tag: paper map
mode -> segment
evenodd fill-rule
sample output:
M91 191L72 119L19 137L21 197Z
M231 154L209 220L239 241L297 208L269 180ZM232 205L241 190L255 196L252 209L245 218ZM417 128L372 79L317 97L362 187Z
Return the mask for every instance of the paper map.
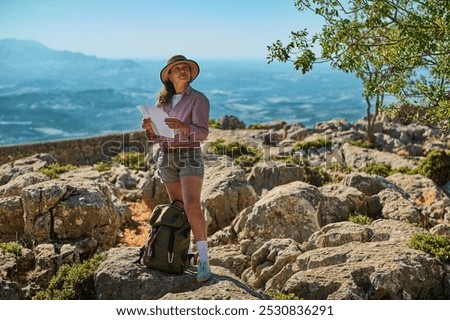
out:
M141 105L136 107L141 111L144 118L150 118L152 122L152 128L156 135L162 136L170 138L174 138L175 134L173 129L170 129L164 121L165 118L168 118L168 115L160 108L152 106L143 106Z

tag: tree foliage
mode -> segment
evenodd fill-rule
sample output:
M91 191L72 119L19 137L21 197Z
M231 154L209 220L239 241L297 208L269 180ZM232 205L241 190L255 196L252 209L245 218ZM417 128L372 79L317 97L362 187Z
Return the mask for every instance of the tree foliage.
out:
M284 44L279 40L268 47L269 52L268 57L269 63L275 60L293 63L295 68L303 73L310 71L315 63L329 62L332 67L356 75L363 83L363 95L367 104L367 113L370 130L380 109L385 106L384 99L387 94L395 96L399 103L390 107L394 109L404 104L415 106L402 116L415 121L438 124L450 130L450 79L450 7L448 1L416 0L349 0L345 2L337 0L295 0L295 6L300 11L311 11L322 18L324 22L320 32L310 35L307 29L290 33L290 43ZM320 46L321 57L316 57L315 46Z

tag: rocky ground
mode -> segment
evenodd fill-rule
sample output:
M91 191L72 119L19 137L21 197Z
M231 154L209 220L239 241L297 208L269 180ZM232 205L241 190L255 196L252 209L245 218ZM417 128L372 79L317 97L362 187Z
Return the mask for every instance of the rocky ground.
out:
M148 222L150 218L151 212L143 200L139 200L135 202L126 202L131 211L131 220L123 226L123 235L118 242L119 245L130 246L141 246L145 244L150 228Z
M99 172L92 167L82 167L62 174L54 180L38 171L56 161L51 155L41 154L13 161L0 167L0 240L5 241L17 240L25 246L20 256L0 250L0 299L28 299L45 288L62 265L80 263L99 251L105 254L105 260L95 272L95 295L97 299L267 299L272 292L291 294L302 299L448 299L450 295L449 264L428 253L410 248L409 241L417 233L440 235L450 238L450 182L438 183L422 175L404 173L405 168L414 168L432 150L449 150L450 136L433 128L395 123L385 117L376 124L376 148L366 148L348 143L365 138L366 123L362 120L353 124L339 118L308 129L300 125L276 121L252 130L240 130L239 120L230 118L228 124L229 128L213 130L204 146L206 171L202 195L202 208L207 218L213 279L204 284L195 282L195 265L180 277L147 269L133 263L148 234L148 221L151 209L144 202L154 205L167 202L167 195L152 165L148 171L137 171L118 165L106 172ZM227 156L209 153L211 146L219 138L226 142L237 141L246 146L253 146L262 151L262 160L245 169ZM393 171L387 177L364 172L370 162L388 164ZM298 151L295 144L314 140L327 138L332 143ZM276 157L298 156L308 161L302 165L276 161ZM350 223L349 218L359 214L371 220L366 224Z

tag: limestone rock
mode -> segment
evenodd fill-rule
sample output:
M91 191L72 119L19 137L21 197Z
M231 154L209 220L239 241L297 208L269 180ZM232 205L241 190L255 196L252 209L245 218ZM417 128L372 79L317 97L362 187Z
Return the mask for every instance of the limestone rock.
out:
M378 216L381 210L381 206L377 205L376 200L366 195L359 190L353 187L345 186L341 184L328 184L318 189L326 196L338 198L341 202L347 209L349 213L354 215L359 214L367 215L371 217L375 217Z
M295 240L283 238L284 239L272 239L265 243L251 256L251 267L246 270L242 276L242 279L257 289L264 288L268 282L271 282L271 280L286 264L295 262L297 257L301 252L299 244Z
M302 299L447 299L449 295L449 280L447 276L447 267L428 254L411 248L405 244L411 235L422 230L409 224L391 220L378 220L367 226L357 226L349 222L332 224L323 228L312 236L310 240L320 247L298 254L294 262L289 262L280 269L275 269L266 276L270 281L260 282L265 292L276 290L294 294ZM263 262L255 268L265 270L266 266Z
M412 235L419 232L449 236L450 214L449 186L442 188L420 175L409 176L398 173L387 178L356 172L372 161L390 163L392 168L417 166L417 161L404 158L413 153L420 156L430 148L445 148L450 139L432 129L415 128L397 124L390 126L386 117L376 122L375 131L380 143L401 155L349 146L346 141L364 137L364 122L353 126L342 120L319 124L313 129L306 129L301 126L276 123L267 130L213 130L204 146L206 171L202 196L202 206L209 222L209 252L214 278L200 285L195 279L195 266L179 277L148 269L132 263L137 259L139 248L117 246L115 241L122 225L130 219L131 212L121 199L151 199L154 205L168 201L167 194L152 166L148 172L137 172L123 168L101 173L91 167L78 169L62 174L59 179L51 180L35 172L55 160L49 155L41 154L3 164L0 168L0 237L2 241L19 240L29 246L18 256L0 251L0 299L29 299L38 291L43 290L62 265L80 263L99 251L108 256L95 275L97 299L268 299L261 292L279 291L294 294L303 299L450 299L450 267L427 253L409 248L408 243ZM226 142L236 141L264 149L267 162L273 154L291 155L296 138L312 140L325 135L334 142L330 148L323 148L310 158L320 164L343 160L353 168L352 174L341 172L340 180L319 188L301 181L299 168L286 170L277 166L274 173L264 164L257 164L250 177L228 158L207 154L209 142L222 137ZM347 221L350 214L365 214L375 219L370 225L359 225ZM263 144L261 138L275 133L284 140L275 148Z
M402 194L391 189L383 189L378 195L380 199L380 203L382 206L382 217L386 219L391 219L403 221L424 226L425 221L420 212L419 208L410 201Z
M97 299L120 300L145 300L170 299L259 299L263 296L252 289L242 282L235 276L227 270L220 267L212 266L213 277L207 283L200 283L196 281L195 274L195 267L189 269L182 275L175 275L149 269L137 264L132 263L136 260L139 250L137 247L112 248L107 252L105 261L99 267L95 273L95 288Z
M45 153L38 153L40 154L35 154L31 156L19 159L15 161L14 162L13 166L16 167L27 167L31 169L31 171L35 172L42 168L46 167L50 164L57 162L57 161L51 154Z
M346 163L351 167L357 169L361 169L365 168L368 163L373 162L390 164L392 169L397 169L403 167L412 168L416 166L415 162L401 157L395 154L387 152L378 151L373 149L361 148L346 143L341 147Z
M352 128L352 125L345 119L340 118L336 118L326 122L320 122L315 124L313 128L314 132L329 132L342 131L346 131Z
M241 121L236 117L231 115L226 115L218 119L219 124L221 129L226 130L245 129L245 123Z
M154 207L159 204L169 203L170 201L166 190L164 185L161 180L157 171L151 177L147 177L141 188L142 199L152 207Z
M227 269L235 275L240 277L244 270L248 268L250 264L250 256L240 252L240 246L235 244L228 244L209 248L209 253L210 261L211 265L218 266Z
M17 282L13 282L8 280L3 280L0 276L0 300L23 300L24 298L24 293L20 286Z
M23 188L32 185L42 182L50 180L47 176L41 173L35 172L27 172L16 177L12 179L7 183L1 186L0 187L0 198L5 197L19 195L21 194Z
M258 195L261 195L272 189L277 186L286 184L295 181L303 181L304 179L305 172L304 168L297 165L293 166L289 166L285 163L273 162L269 164L265 162L263 163L259 163L254 166L253 167L248 178L250 184Z
M430 179L417 174L415 175L409 175L397 173L386 178L404 191L410 196L410 201L422 211L422 215L425 220L424 222L427 227L432 227L443 222L446 214L450 214L450 197Z
M254 190L248 182L245 175L245 171L232 163L228 157L222 157L216 160L207 162L205 170L205 180L201 195L203 210L207 213L208 229L208 234L211 234L229 225L232 220L244 209L252 205L256 202L256 194Z
M126 189L135 189L137 185L137 183L136 179L132 176L131 170L126 167L122 165L118 166L113 166L111 169L111 175L110 182L114 184L116 187Z
M12 196L10 197L0 198L0 238L3 241L12 241L21 238L23 234L24 228L23 211L21 198L18 196Z
M378 176L368 174L364 173L351 173L341 181L342 185L351 187L355 188L360 191L364 194L368 196L372 196L387 188L391 189L395 191L404 194L407 198L407 194L400 188L385 178Z
M260 242L264 242L274 238L290 238L298 242L301 242L309 238L312 233L320 228L319 215L315 206L309 202L310 198L320 197L320 193L317 188L302 182L293 182L287 185L277 187L268 192L265 197L256 202L252 208L242 211L233 223L233 227L240 241L244 239L252 239Z
M294 127L291 128L291 129L287 131L286 138L287 139L291 139L295 141L300 141L306 138L309 132L310 131L306 128L298 126Z
M87 180L74 180L70 181L53 180L23 188L22 195L24 214L24 233L29 242L36 241L40 243L48 240L71 241L90 235L97 241L100 247L107 248L114 245L121 225L131 218L131 211L116 198L112 190L108 185Z

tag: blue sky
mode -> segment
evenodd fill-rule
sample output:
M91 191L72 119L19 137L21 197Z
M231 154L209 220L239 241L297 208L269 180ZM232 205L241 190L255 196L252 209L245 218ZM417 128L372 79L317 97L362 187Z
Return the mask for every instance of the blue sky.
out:
M286 41L291 31L307 28L313 31L321 27L313 15L297 11L294 5L294 0L32 0L0 0L0 39L13 38L37 41L53 49L71 51L108 58L166 58L175 54L182 53L189 57L201 58L253 58L266 59L268 46L278 39Z

